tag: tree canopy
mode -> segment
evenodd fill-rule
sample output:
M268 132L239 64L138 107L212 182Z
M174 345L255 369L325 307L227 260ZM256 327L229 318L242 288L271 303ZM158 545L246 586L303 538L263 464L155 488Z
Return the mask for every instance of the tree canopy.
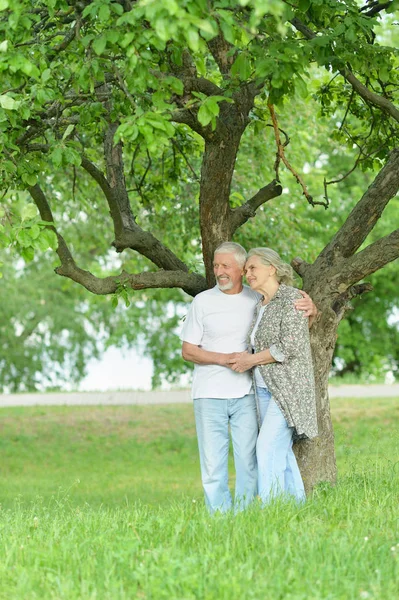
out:
M397 142L399 114L396 104L398 89L398 53L394 46L377 42L378 22L393 12L396 2L325 2L302 0L296 5L278 0L267 3L259 1L120 1L68 2L51 0L34 2L1 0L1 26L4 40L0 46L2 89L0 96L1 162L5 212L12 215L13 230L3 233L3 244L10 239L28 259L48 245L56 247L61 263L57 273L74 279L96 294L114 293L126 285L134 288L178 286L194 295L206 285L196 265L199 250L186 242L201 239L208 281L212 281L211 258L216 243L231 236L266 202L281 194L280 175L282 163L289 166L284 137L275 107L288 107L299 118L298 99L317 99L319 113L334 116L335 126L329 137L358 150L355 162L366 168L381 165ZM145 257L141 273L100 277L101 269L92 274L78 263L79 252L72 249L63 233L63 221L74 213L75 219L90 219L94 231L99 204L106 201L114 230L113 246L119 253L131 248ZM241 136L250 123L256 136L263 128L273 126L276 143L264 149L276 175L249 198L232 194L230 186ZM22 188L28 190L40 212L40 221L28 205L19 214L14 201ZM300 172L294 171L308 202L329 203L322 188L309 191ZM177 208L180 219L180 231L168 231L166 216ZM193 200L199 195L200 230ZM57 242L46 224L54 220ZM201 177L197 167L202 157Z

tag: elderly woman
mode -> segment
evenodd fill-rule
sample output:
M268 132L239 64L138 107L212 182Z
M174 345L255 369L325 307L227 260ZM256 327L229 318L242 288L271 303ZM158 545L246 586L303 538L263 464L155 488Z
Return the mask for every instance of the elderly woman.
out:
M291 286L293 273L290 265L283 262L275 251L267 248L256 248L249 251L245 267L247 280L251 288L263 295L256 309L249 335L251 352L236 353L230 363L232 369L241 372L252 369L256 390L261 427L257 443L258 477L258 493L264 503L278 495L291 495L299 501L305 500L304 486L292 447L293 438L312 438L317 436L317 423L313 369L309 337L309 327L308 318L294 307L294 301L300 297L299 291Z

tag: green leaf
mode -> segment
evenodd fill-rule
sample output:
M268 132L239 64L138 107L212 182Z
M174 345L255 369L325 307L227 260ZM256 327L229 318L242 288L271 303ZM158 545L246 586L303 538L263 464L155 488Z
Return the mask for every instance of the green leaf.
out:
M189 46L192 51L197 52L199 48L199 35L196 29L190 28L189 28L186 33L186 38Z
M298 5L299 10L304 13L310 8L311 2L310 0L299 0Z
M17 110L20 104L20 101L16 101L15 99L10 96L6 94L2 94L1 96L0 94L0 106L5 109L8 110Z
M35 218L38 214L38 210L35 204L31 203L24 205L21 212L21 218L22 222Z
M305 82L301 76L297 75L295 79L295 87L296 91L301 98L306 99L308 95L308 91L307 86Z
M71 134L74 129L75 125L73 124L69 124L66 129L62 137L62 140L64 140Z
M42 82L45 83L51 79L52 75L52 70L48 68L43 71L41 77Z
M9 8L9 0L0 0L0 11L3 11Z
M24 247L28 247L31 246L32 242L32 237L31 239L30 233L28 229L20 229L16 234L16 239L20 246Z
M60 166L62 162L63 151L61 147L62 146L56 146L52 151L50 155L50 157L53 163L56 167Z
M246 52L241 52L238 56L234 63L233 63L231 71L233 75L237 76L243 81L247 80L251 74L251 66Z
M197 118L201 125L206 126L212 121L215 115L214 114L207 103L205 102L204 102L199 109Z
M41 230L40 228L37 224L33 224L30 229L30 233L32 240L34 240L38 238L41 232Z
M120 16L123 14L124 10L122 5L114 2L110 6L112 11L116 13L116 14Z
M104 51L106 47L107 42L107 38L103 35L98 37L93 41L92 46L94 50L97 55L101 55Z
M29 247L25 247L21 249L21 254L25 261L29 263L30 262L34 259L34 248L30 246Z
M30 187L31 187L37 184L37 175L33 173L31 173L23 172L21 176L22 181Z
M73 148L69 146L67 146L64 151L63 155L65 160L68 164L71 164L76 166L80 166L81 162L81 155Z
M58 241L56 233L52 230L47 228L47 229L42 230L42 231L38 239L39 240L43 240L43 243L46 243L46 248L44 249L52 248L50 249L56 250L58 246Z
M110 16L110 8L108 4L102 4L98 12L98 16L100 21L107 21Z

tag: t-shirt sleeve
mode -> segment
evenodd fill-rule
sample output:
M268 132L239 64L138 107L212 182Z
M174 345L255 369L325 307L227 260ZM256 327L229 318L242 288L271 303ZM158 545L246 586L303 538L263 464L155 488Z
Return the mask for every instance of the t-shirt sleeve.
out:
M180 338L183 341L196 345L200 345L203 337L203 321L200 307L195 299L194 299L189 309L185 320Z

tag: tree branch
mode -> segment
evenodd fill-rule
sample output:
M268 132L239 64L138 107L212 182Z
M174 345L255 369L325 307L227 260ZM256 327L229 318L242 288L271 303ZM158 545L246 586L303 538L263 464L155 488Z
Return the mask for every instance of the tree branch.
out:
M379 219L385 207L398 191L399 187L399 148L392 151L388 160L362 198L356 205L341 228L316 259L316 263L323 261L331 265L335 262L335 257L339 255L345 258L352 256L361 245L372 230Z
M167 270L181 270L188 273L188 267L177 256L150 233L143 230L137 224L132 213L124 178L121 150L121 145L115 149L111 135L115 128L111 128L108 133L108 138L105 145L108 158L107 164L110 176L114 186L110 185L109 181L104 175L101 170L84 156L82 158L82 166L100 186L106 198L114 224L115 239L113 245L119 253L128 248L136 251L145 256L160 268ZM44 211L48 218L42 216L43 220L54 222L50 207L41 189L35 186L31 189L35 195L34 199L40 211ZM46 152L50 151L50 146L45 144L31 144L28 150ZM59 239L60 248L66 247L66 243L53 227ZM73 258L69 255L68 260Z
M235 47L225 39L220 29L219 30L219 34L207 42L207 45L219 69L221 74L225 76L228 75L236 57L236 51L234 54L231 50Z
M309 193L306 185L299 174L294 169L286 158L284 148L285 144L282 144L280 136L280 130L278 126L277 117L275 113L274 107L268 100L268 106L272 121L275 137L276 147L277 147L275 164L274 166L277 180L279 181L279 168L280 160L282 160L284 164L293 175L302 188L302 192L309 203L313 206L319 204L327 208L328 204L325 202L314 201L312 197Z
M371 244L364 249L343 262L338 274L333 278L346 285L351 285L368 276L399 257L399 228L395 231Z
M393 2L392 0L384 3L378 1L374 2L369 3L371 4L366 5L359 9L359 12L363 12L364 16L371 17L372 17L389 7Z
M110 186L106 178L100 169L90 161L83 155L81 164L84 169L89 173L94 180L98 183L107 199L111 197L112 191Z
M58 232L55 226L54 220L50 206L44 193L40 186L36 184L37 185L27 188L38 209L42 220L51 223L48 227L54 231L57 236L58 242L58 246L56 251L62 265L75 265L73 257L63 237Z
M177 123L185 124L202 137L206 140L209 138L211 131L211 127L202 127L197 118L197 111L192 108L188 109L177 109L171 113L171 120Z
M252 217L256 216L256 210L262 205L272 199L281 195L282 191L282 185L275 179L267 185L262 188L251 198L244 204L236 208L231 210L230 219L230 225L231 237L237 229L248 221Z
M61 262L60 266L55 269L57 274L69 278L78 283L94 294L104 295L115 293L120 285L126 285L134 289L159 288L167 288L180 287L190 295L194 296L207 288L205 278L200 275L188 272L187 267L185 271L180 270L170 271L146 272L134 275L124 272L116 276L101 278L95 276L91 273L82 269L77 266L65 241L56 229L51 209L43 191L38 184L29 188L31 196L39 210L42 220L53 224L49 227L56 233L58 240L57 253Z
M399 122L399 111L394 104L384 97L368 89L365 85L361 83L349 68L338 69L342 76L351 84L353 88L358 94L361 97L366 101L386 112L396 120ZM316 37L316 33L314 32L297 18L295 17L289 22L308 39L313 39Z
M359 95L366 101L378 107L389 114L391 116L399 123L399 110L386 98L370 90L363 84L359 81L350 69L347 68L339 71L343 76L352 86Z
M106 295L115 293L121 285L129 287L135 290L154 288L181 288L190 295L194 296L202 291L206 290L206 282L204 278L198 274L179 271L166 271L162 270L155 272L145 272L137 274L130 274L125 271L118 275L102 278L96 277L91 272L78 268L74 262L73 264L63 265L56 269L57 274L68 278L78 283L94 294L99 295Z

